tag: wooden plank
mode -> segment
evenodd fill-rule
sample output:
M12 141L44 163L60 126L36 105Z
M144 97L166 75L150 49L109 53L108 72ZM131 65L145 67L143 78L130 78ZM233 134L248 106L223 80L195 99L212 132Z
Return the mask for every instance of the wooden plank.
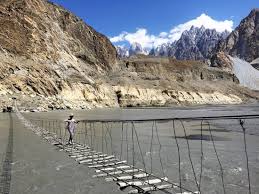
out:
M86 150L84 149L90 150L90 147L86 146L81 146L83 147L75 147L76 149L81 150Z
M102 155L91 155L82 160L77 160L80 164L87 163L89 163L89 161L93 161L94 158L103 158L103 157L108 155L104 154Z
M93 178L105 177L106 176L110 175L114 175L123 173L123 171L112 171L114 172L105 173L94 175L93 174Z
M131 175L122 176L118 177L114 178L116 177L109 177L105 179L105 180L109 182L110 181L126 180L130 180L136 178L142 178L147 177L150 175L146 173L139 173L141 174L137 174L133 176Z
M113 175L126 173L139 172L139 169L129 169L131 170L126 170L122 171L118 170L119 171L113 171L105 173L97 174L98 175L93 175L94 178L99 177L104 177L109 175Z
M104 159L111 159L116 157L113 155L109 155L111 156L107 156L103 158L97 158L93 160L96 161Z
M107 156L107 154L97 153L92 153L94 154L90 154L86 155L88 159L92 159L93 160L97 158L102 158Z
M87 152L77 151L79 152L69 152L70 156L71 155L75 154L74 155L78 154L82 154L86 156L90 155L99 154L103 154L101 152L97 152L93 151Z
M135 173L134 178L141 178L150 176L150 174L146 173L142 173L138 174L136 174Z
M125 176L115 177L111 177L105 178L105 181L109 182L113 181L124 180L128 180L133 179L133 176L129 175Z
M71 158L76 158L84 156L83 154L80 154L76 155L70 155Z
M133 168L131 166L125 165L121 165L123 166L113 167L105 168L98 170L96 170L97 174L99 172L105 171L109 171L119 169L124 169Z
M163 184L165 185L151 186L140 188L146 192L151 191L155 191L160 190L173 188L173 185L171 184ZM135 194L140 192L136 189L132 190L127 193L131 194Z
M114 158L116 156L105 156L107 157L103 157L92 159L87 159L89 160L85 162L87 163L88 162L93 162L94 161L95 162L105 160Z
M64 150L64 151L69 152L81 152L79 150L72 148L67 148L65 149Z
M67 148L69 149L65 149L65 151L69 152L73 151L71 152L88 152L91 150L89 149L79 149L81 150L73 148Z
M130 185L139 186L147 185L152 184L156 184L160 183L165 180L169 180L166 178L158 179L157 177L156 179L152 179L144 181L132 181L124 182L120 181L116 183L121 187L125 187Z
M97 165L87 166L90 168L97 168L102 167L115 166L119 164L122 164L128 162L125 160L123 161L122 161L111 163L106 164L102 165Z
M75 153L73 152L69 154L69 156L73 156L76 157L76 156L80 157L85 156L87 156L99 154L101 153L91 152L77 152ZM81 156L77 156L79 155L83 155Z
M125 166L121 166L115 167L118 169L122 169L131 168L131 166L123 165Z
M109 162L118 161L118 159L114 158L110 158L112 159L103 160L92 162L88 162L87 165L90 165L101 164Z
M93 156L98 156L96 155L101 156L103 155L99 152L98 153L84 154L84 156L77 158L76 157L76 161L79 161L91 158L91 160L95 159L89 156Z

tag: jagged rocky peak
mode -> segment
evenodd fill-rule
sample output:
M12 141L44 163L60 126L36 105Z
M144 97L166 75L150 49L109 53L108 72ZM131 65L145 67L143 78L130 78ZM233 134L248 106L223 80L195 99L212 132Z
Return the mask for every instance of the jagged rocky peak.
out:
M177 59L184 60L201 60L210 58L212 54L211 54L218 42L224 40L230 32L225 31L221 33L216 31L215 29L207 29L203 26L199 27L192 26L189 30L184 31L181 36L180 39L174 42L168 42L153 48L149 51L142 48L141 44L137 43L131 44L129 49L125 48L121 49L122 48L117 47L117 51L120 57L125 57L124 53L128 51L130 56L138 54L142 54L146 55L148 54L152 56L173 57Z
M143 49L142 45L136 42L132 44L131 43L129 50L129 54L130 56L135 55L141 54L146 55L148 54L148 52L144 47Z
M215 29L207 29L203 26L199 27L192 26L189 30L184 31L181 36L180 39L172 43L165 44L151 50L150 55L155 56L167 56L182 60L201 60L210 58L215 47L218 43L220 41L224 40L230 32L225 31L221 33L216 31Z
M45 0L0 0L0 44L3 49L9 52L37 60L48 60L52 62L58 62L66 56L76 61L77 59L82 61L87 64L99 64L102 69L110 69L116 60L116 50L107 37L97 32L90 26L84 23L82 20L63 8Z
M222 51L232 56L237 57L238 57L247 61L250 62L259 57L259 9L257 8L252 10L248 16L242 20L238 27L226 38L226 40L221 42L216 50L218 51Z
M158 46L151 49L149 53L149 55L154 56L160 56L164 57L169 56L169 48L173 46L171 45L175 43L165 43L163 44Z
M170 53L178 59L192 59L199 60L206 59L210 57L212 51L218 43L219 41L223 40L226 36L227 32L220 33L218 32L214 29L205 29L203 25L200 28L192 26L190 30L184 32L181 37L176 43L174 50L175 51Z
M118 45L119 46L115 46L119 57L121 58L125 58L129 57L129 50L126 46L122 46Z
M201 26L200 28L193 26L189 29L191 30L187 30L182 33L182 37L186 37L185 36L194 41L196 41L200 38L201 38L202 35L205 31L206 30L204 26Z
M136 55L147 55L149 54L149 50L145 48L143 48L141 44L136 42L132 43L129 47L123 46L116 46L116 49L119 57L121 58L125 58Z

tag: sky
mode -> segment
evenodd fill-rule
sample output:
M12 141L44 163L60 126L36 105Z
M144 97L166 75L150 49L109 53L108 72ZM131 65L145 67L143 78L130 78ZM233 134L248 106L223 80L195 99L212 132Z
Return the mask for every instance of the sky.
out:
M203 24L206 28L215 29L220 32L226 30L231 31L239 24L242 18L246 17L253 8L259 7L259 0L50 0L64 7L72 12L84 20L88 24L95 28L97 31L102 33L109 37L112 42L116 45L127 45L136 42L140 43L143 47L148 48L160 45L164 43L172 42L179 39L181 34L185 30L189 30L192 25L199 27Z

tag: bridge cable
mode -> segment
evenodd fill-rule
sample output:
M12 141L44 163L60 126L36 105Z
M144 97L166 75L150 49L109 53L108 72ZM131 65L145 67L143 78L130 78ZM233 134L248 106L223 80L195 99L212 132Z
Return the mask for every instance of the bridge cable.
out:
M199 188L200 194L201 194L201 184L202 180L203 166L204 153L203 152L203 119L201 122L201 127L200 142L201 155L200 166L200 173L199 184Z
M191 156L191 152L189 142L186 131L186 129L181 119L180 122L184 131L184 133L187 145L188 153L189 160L190 162L194 177L197 188L200 193L199 187L199 184L198 183L196 174L192 160Z
M142 150L140 144L138 136L134 123L133 122L133 127L135 134L137 142L141 156L143 165L145 172L147 172L147 168L146 167L144 158ZM148 184L149 186L149 182L148 180Z
M218 163L219 163L220 168L221 176L223 191L224 194L226 193L225 188L224 179L223 168L217 152L217 151L214 140L211 129L210 124L211 123L207 122L208 124L208 128L210 133L210 137L212 142L214 151L216 155Z
M247 146L246 135L246 128L244 126L245 120L241 120L241 118L239 122L242 128L243 132L244 146L246 158L247 174L248 178L249 194L251 194L251 190L250 175L249 162L247 150Z
M120 162L122 160L123 156L122 157L123 153L123 149L124 137L124 122L122 122L121 125L122 125L121 128L121 141L120 154Z
M162 160L161 153L162 147L159 136L158 131L157 122L155 122L155 126L156 134L159 146L159 158L162 171L163 176L165 179L166 176L165 175L164 166Z
M183 193L182 188L181 173L181 158L180 149L178 141L176 134L175 124L175 120L173 120L173 129L175 142L177 146L178 160L178 175L179 181L180 193Z

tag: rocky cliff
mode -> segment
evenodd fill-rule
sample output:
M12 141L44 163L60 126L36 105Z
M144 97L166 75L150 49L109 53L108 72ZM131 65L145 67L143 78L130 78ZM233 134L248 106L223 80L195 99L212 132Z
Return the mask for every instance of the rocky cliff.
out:
M221 103L240 103L252 98L257 98L255 93L238 86L236 78L230 73L215 68L211 68L198 61L179 61L166 58L158 58L139 56L125 60L118 60L116 49L105 36L99 33L68 11L56 5L43 0L1 0L0 5L0 96L0 108L12 104L12 97L16 97L20 107L30 108L51 109L83 108L102 107L167 105L174 104Z
M91 27L85 24L81 19L76 17L68 11L60 7L43 0L2 0L0 3L0 35L1 48L11 53L29 58L46 62L61 63L65 63L64 58L70 58L76 63L82 62L89 65L98 64L104 69L111 68L116 59L116 50L107 38L103 35L97 32Z
M249 62L251 62L255 59L259 57L259 9L257 8L258 9L253 9L247 17L243 19L237 28L228 36L226 40L221 42L218 47L216 51L221 51L226 53L234 57L237 57L245 60Z
M83 84L92 88L95 84L95 76L104 74L107 72L116 68L117 53L115 48L105 36L97 32L91 27L86 24L79 18L61 7L43 0L4 0L0 2L0 53L1 57L0 68L0 88L4 94L6 92L11 95L15 94L20 95L28 95L46 97L58 95L66 88L72 88L73 84Z

